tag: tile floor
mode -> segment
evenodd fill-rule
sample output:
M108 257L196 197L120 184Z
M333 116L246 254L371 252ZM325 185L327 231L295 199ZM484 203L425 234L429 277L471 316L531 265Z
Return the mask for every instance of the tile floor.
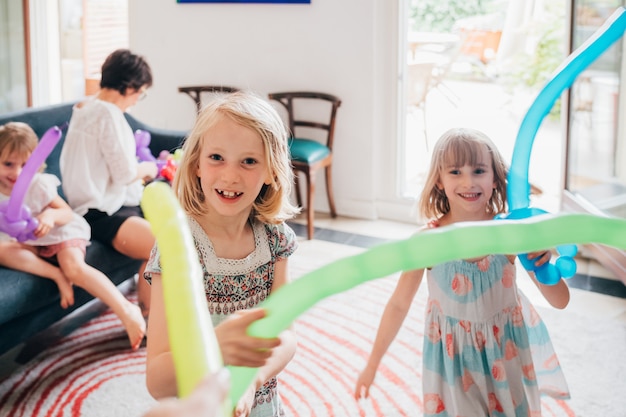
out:
M619 319L626 325L626 286L611 273L593 260L583 257L577 257L577 275L568 281L570 287L571 299L568 308L590 317ZM380 220L372 221L338 216L335 220L325 213L316 213L315 239L367 248L388 241L408 238L418 229L417 225L386 220ZM529 279L518 279L519 286L534 304L542 306L550 307ZM289 222L300 239L306 239L305 219L299 218ZM518 271L524 271L522 267L518 265Z

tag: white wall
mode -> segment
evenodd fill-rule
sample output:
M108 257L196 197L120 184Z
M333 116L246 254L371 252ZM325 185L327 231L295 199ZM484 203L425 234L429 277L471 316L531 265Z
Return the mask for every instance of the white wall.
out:
M312 4L177 4L175 0L131 0L129 4L130 46L133 51L146 57L153 70L154 83L147 98L131 111L143 121L164 128L190 129L195 117L195 107L190 97L177 91L178 86L201 84L222 84L251 89L263 95L271 91L292 90L317 90L339 96L343 100L338 115L333 169L335 200L339 214L353 217L378 218L377 200L392 193L393 188L385 178L393 181L396 128L395 91L396 81L396 36L397 2L390 0L312 0ZM320 174L315 205L318 211L327 211L324 182Z

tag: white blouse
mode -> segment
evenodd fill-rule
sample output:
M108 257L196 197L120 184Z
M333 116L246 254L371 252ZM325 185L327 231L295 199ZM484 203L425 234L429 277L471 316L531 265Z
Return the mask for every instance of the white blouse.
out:
M136 156L136 145L133 131L127 122L122 111L114 104L90 97L81 106L75 105L60 158L63 191L70 205L77 214L84 215L91 208L97 209L111 215L123 206L139 206L143 188L141 181L137 179L138 162Z

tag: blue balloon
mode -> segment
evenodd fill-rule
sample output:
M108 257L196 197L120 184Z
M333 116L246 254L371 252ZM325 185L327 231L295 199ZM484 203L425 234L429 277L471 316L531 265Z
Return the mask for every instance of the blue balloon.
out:
M530 185L528 178L530 156L535 135L541 123L563 91L572 85L576 77L621 37L626 29L626 8L620 7L613 14L589 39L568 57L542 89L528 110L520 126L513 153L511 165L507 178L508 182L507 200L510 213L497 218L522 219L546 213L542 209L530 208ZM529 271L534 271L537 278L542 284L553 285L559 282L561 277L570 278L576 274L576 264L573 258L577 252L577 245L565 245L556 248L560 256L556 259L554 264L547 263L537 268L532 261L528 260L526 253L518 256L525 269Z
M570 278L574 276L576 271L576 264L573 258L577 252L577 246L571 244L557 246L557 251L560 256L555 259L554 264L550 263L546 263L539 267L535 266L534 261L529 259L526 253L518 255L520 262L527 271L534 272L537 280L543 284L550 285L554 285L559 282L561 278ZM528 218L539 215L550 214L546 211L538 208L525 207L511 211L510 213L496 216L499 219L518 220Z
M576 273L577 268L575 260L569 256L561 256L555 260L555 265L556 267L563 277L564 278L569 278L573 277Z
M568 57L542 89L530 107L520 126L514 148L510 170L508 174L508 206L511 211L529 206L530 186L528 180L529 163L532 146L537 131L541 123L563 91L572 85L576 77L621 37L626 29L626 9L620 7L613 14L589 39Z

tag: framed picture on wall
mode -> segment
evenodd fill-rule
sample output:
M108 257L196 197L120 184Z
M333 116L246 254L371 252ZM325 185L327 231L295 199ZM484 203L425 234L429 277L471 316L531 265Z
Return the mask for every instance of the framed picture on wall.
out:
M310 4L312 0L177 0L178 3L283 3L283 4L287 3L291 3Z

